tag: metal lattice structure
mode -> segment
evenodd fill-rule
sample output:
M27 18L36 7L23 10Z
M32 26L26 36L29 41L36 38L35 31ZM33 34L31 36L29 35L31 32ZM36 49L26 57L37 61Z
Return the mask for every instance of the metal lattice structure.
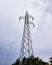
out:
M25 20L24 24L24 28L22 41L20 53L20 59L24 58L25 57L31 57L29 56L33 55L33 51L32 44L31 35L30 28L29 24L33 24L33 28L34 26L34 24L30 21L30 17L33 22L34 18L28 14L28 11L26 11L25 17L19 17L19 21L21 18Z

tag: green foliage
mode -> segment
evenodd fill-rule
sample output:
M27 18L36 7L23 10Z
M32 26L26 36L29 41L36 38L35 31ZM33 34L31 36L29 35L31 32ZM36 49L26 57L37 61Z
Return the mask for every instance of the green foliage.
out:
M11 64L14 65L20 65L20 60L18 58L15 63Z
M33 55L29 58L24 57L21 62L18 58L14 64L11 65L50 65L48 63L41 61L43 60L38 58L40 57L36 57L36 59Z

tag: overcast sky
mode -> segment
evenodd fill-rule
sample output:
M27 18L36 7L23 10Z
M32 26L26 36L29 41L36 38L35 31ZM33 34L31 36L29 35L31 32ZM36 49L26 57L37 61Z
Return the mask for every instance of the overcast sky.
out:
M52 0L0 0L0 65L9 65L10 62L10 65L13 61L14 63L16 59L20 56L19 53L20 55L20 50L22 38L23 30L24 21L23 20L19 22L18 18L21 16L24 16L26 11L27 9L29 13L29 14L33 16L34 18L34 22L35 26L33 29L31 25L31 28L32 43L33 44L34 56L37 57L37 56L44 60L45 61L49 61L49 59L52 55Z

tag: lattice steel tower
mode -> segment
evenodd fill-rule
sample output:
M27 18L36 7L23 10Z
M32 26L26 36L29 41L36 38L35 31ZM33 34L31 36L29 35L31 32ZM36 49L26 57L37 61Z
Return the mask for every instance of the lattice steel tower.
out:
M19 17L19 21L21 18L25 20L24 24L24 28L22 41L20 53L20 59L24 58L24 56L27 57L31 57L29 56L33 55L33 51L32 44L31 35L30 28L29 24L33 24L33 26L34 28L34 23L31 22L30 19L30 17L33 22L34 18L30 15L29 16L28 11L26 11L25 17Z

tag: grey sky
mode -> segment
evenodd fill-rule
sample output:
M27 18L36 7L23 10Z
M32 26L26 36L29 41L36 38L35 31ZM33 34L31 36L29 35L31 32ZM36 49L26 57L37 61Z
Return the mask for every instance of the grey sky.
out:
M33 16L35 20L34 21L35 27L33 28L31 28L32 40L33 44L32 42L33 46L34 54L36 56L38 56L44 60L48 61L50 59L48 58L52 56L52 0L27 0L26 6L25 4L24 4L26 0L0 0L0 63L6 64L7 62L8 64L9 65L9 61L11 63L16 60L16 58L20 57L19 56L20 51L20 47L22 38L23 29L24 21L20 21L20 23L18 19L20 15L21 16L24 16L26 10L28 10L29 14ZM25 9L24 7L25 5Z

